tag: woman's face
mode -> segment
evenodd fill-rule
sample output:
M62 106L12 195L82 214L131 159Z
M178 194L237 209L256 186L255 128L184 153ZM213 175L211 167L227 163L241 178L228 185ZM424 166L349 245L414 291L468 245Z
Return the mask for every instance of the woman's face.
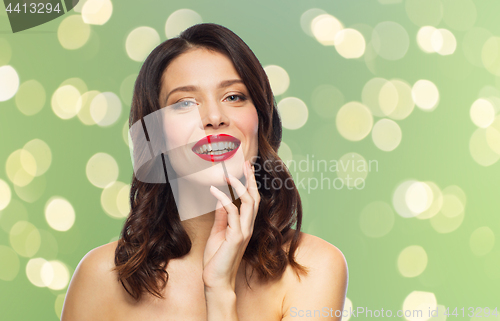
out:
M249 93L230 60L223 54L202 48L196 48L182 54L171 61L163 74L160 95L160 104L163 108L163 121L169 160L178 177L183 177L203 185L224 185L222 166L213 166L223 162L228 172L237 177L243 176L243 164L245 160L255 160L258 152L258 115Z

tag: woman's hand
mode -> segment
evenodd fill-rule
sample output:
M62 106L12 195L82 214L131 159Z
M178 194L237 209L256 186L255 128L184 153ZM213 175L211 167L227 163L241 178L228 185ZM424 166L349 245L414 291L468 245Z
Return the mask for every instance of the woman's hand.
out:
M246 178L246 184L245 186L235 177L230 174L227 180L236 191L241 201L240 212L227 195L212 185L210 189L211 192L218 200L215 212L215 218L213 226L205 248L204 257L204 263L203 279L206 289L217 290L235 290L235 281L240 263L253 231L255 219L260 201L260 196L257 187L253 167L250 167L250 161L244 162L244 174Z

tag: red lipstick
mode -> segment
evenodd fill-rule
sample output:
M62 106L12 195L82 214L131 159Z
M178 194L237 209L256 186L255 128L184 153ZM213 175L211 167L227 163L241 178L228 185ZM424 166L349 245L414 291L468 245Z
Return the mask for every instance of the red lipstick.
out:
M234 155L238 149L241 143L238 139L230 135L224 134L217 134L215 135L209 135L201 139L192 147L192 151L198 156L203 159L207 161L215 162L219 162L230 159ZM220 143L229 143L228 149L225 149L225 146L217 145ZM200 149L204 145L208 145L206 148ZM214 155L212 151L219 153L218 155Z

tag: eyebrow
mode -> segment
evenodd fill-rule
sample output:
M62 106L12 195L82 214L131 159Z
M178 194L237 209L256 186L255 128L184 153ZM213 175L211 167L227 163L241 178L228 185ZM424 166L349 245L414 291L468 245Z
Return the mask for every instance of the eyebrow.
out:
M166 105L169 97L172 94L176 92L182 91L187 92L192 92L200 90L200 87L191 85L189 86L184 86L178 87L169 92L166 97L164 101L164 105ZM222 81L218 84L217 89L224 88L228 87L236 83L244 84L244 82L240 79L229 79L231 80L226 80Z

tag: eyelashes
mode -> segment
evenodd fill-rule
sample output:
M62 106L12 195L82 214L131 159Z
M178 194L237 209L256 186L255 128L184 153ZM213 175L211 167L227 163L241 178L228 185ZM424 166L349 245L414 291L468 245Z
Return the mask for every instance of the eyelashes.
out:
M188 104L185 103L191 103L195 105L196 105L196 102L191 100L181 100L172 105L171 106L172 109L178 110L183 109L187 109L191 107L194 105ZM230 102L243 102L249 99L245 95L239 94L233 94L227 96L226 99L230 97L236 97L239 99L237 100L230 100Z

